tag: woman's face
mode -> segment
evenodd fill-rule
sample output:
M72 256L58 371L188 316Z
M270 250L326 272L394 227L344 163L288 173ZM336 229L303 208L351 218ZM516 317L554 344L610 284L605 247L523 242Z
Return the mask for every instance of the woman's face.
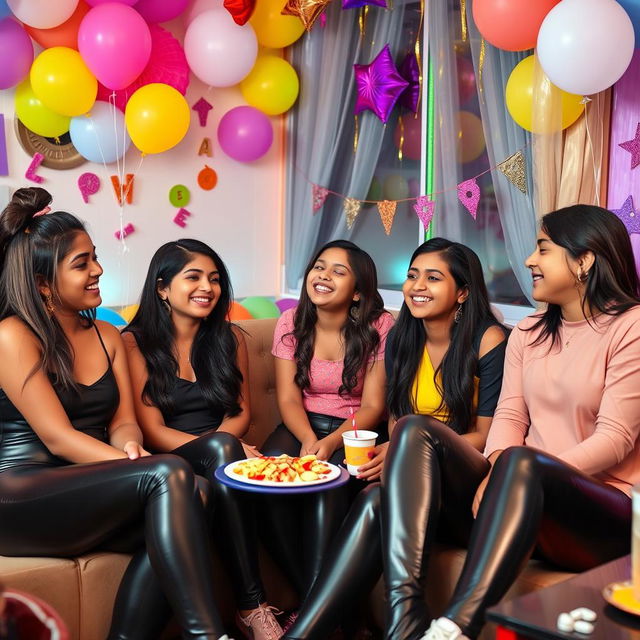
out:
M173 278L168 286L158 286L158 295L169 303L173 315L178 315L201 320L207 318L213 310L221 295L219 272L216 264L208 255L194 254L193 259L186 264Z
M328 310L349 308L354 300L359 300L359 295L356 291L356 279L349 263L348 252L344 249L334 247L323 251L317 259L307 277L306 284L306 291L312 303L318 307Z
M459 306L467 297L467 291L458 287L446 263L438 252L431 252L418 255L410 265L403 288L404 301L413 317L425 320L433 320L446 319L452 321Z
M576 284L577 275L579 267L578 262L571 257L564 248L554 243L542 229L538 234L536 250L525 260L525 266L531 270L533 281L532 297L537 301L560 305L567 304L576 299L579 294Z
M70 250L62 259L57 266L56 281L56 290L52 300L55 307L59 309L65 309L76 312L98 307L102 301L98 282L103 270L97 259L94 246L88 234L84 230L75 234ZM41 291L45 294L49 291L48 287L41 287Z

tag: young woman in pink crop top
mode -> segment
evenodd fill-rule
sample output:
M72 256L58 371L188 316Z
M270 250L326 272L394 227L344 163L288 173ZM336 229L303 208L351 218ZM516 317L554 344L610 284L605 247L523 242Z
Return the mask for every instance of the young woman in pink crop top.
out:
M337 240L324 245L307 265L298 307L282 315L275 330L272 352L276 359L276 386L279 409L283 420L261 449L264 454L316 455L337 465L343 462L342 432L352 428L351 410L359 428L376 430L379 434L378 442L386 440L384 351L387 334L393 323L393 318L385 309L377 288L377 275L375 265L370 255L349 241ZM344 488L316 494L298 503L291 497L272 501L269 518L273 531L272 550L300 593L304 595L319 571L324 554L348 510L351 494L364 485L360 480L354 480ZM362 468L361 479L375 479L379 474L383 456L381 452Z
M533 297L547 308L517 324L508 341L502 390L484 451L488 461L473 504L476 519L470 534L467 559L452 597L442 617L429 623L422 595L424 565L420 543L402 544L387 537L386 561L397 567L406 567L407 579L391 591L401 620L394 632L387 628L387 639L444 640L476 638L483 624L485 609L500 601L532 554L564 569L581 572L627 553L630 545L631 485L640 479L640 313L639 284L629 237L623 223L612 213L596 206L576 205L544 215L535 250L525 262L533 277ZM393 433L386 464L390 475L393 466L407 463L399 455L405 432L400 424ZM477 485L479 472L460 466L460 476ZM397 487L383 489L383 501L402 494ZM404 474L418 493L429 484ZM448 464L458 463L455 448L448 453ZM383 537L395 524L385 521L383 509Z

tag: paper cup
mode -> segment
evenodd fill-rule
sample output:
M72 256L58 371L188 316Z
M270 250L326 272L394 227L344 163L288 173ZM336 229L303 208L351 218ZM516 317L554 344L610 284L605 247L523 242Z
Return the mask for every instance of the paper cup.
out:
M354 431L347 431L342 434L346 461L348 470L351 475L358 475L358 468L370 461L369 453L373 451L375 447L375 443L378 436L376 432L365 430L358 430L356 439Z

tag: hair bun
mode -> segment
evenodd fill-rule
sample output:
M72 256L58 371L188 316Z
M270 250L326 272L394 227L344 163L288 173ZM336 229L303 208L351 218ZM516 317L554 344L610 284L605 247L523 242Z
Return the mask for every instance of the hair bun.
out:
M52 196L48 191L40 187L25 187L15 191L9 203L5 208L0 217L0 239L4 242L17 233L24 230L29 224L34 216L42 211L52 203Z

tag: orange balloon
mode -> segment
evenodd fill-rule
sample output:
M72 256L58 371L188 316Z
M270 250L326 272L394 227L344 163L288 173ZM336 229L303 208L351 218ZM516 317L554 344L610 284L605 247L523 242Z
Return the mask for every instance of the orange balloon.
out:
M211 168L207 165L205 165L205 168L200 171L197 178L198 184L203 190L211 190L216 187L217 181L217 173Z
M40 29L24 24L24 28L35 41L44 48L49 48L59 46L67 47L78 50L78 44L77 40L80 23L91 8L86 2L80 0L75 11L69 19L56 27L48 29Z
M244 307L240 304L234 301L231 305L228 315L229 320L233 322L236 321L252 319L253 317L251 313Z

